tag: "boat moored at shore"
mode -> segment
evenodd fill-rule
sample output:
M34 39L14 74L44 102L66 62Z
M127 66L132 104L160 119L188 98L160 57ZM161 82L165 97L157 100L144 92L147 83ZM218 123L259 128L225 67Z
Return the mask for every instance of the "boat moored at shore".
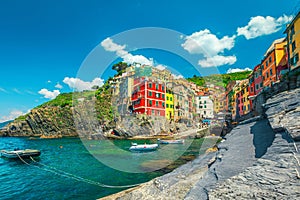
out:
M170 140L162 140L158 139L158 143L163 144L184 144L184 139Z
M132 146L128 149L131 151L142 152L153 151L158 150L156 149L160 146L157 144L142 144L138 145L137 143L132 143Z
M23 158L36 157L40 156L41 152L38 150L30 149L26 149L24 150L15 150L11 151L5 150L1 150L1 157L10 158L21 158L19 157Z

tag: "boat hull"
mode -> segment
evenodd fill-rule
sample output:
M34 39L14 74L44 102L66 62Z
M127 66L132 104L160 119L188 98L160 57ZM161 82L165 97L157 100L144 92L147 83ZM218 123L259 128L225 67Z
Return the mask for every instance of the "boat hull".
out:
M159 147L158 144L152 144L150 145L146 144L144 145L134 145L129 148L130 151L145 152L150 151L154 151Z
M2 150L1 153L1 157L10 158L8 159L13 159L21 157L22 158L37 157L41 155L41 152L39 150L35 150L25 149L27 150L22 150L12 151Z
M184 144L184 140L159 140L159 143L162 144Z

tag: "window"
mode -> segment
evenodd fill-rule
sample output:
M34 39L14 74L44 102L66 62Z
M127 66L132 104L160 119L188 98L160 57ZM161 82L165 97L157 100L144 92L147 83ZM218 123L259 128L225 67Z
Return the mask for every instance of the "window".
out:
M263 65L262 63L261 68L264 69L264 64Z
M160 93L156 93L156 98L160 98Z
M148 96L152 97L150 96L152 96L152 92L150 90L148 93Z
M149 100L149 106L152 106L152 100Z
M162 106L165 107L165 103L163 102L162 101Z
M199 106L199 108L203 108L203 106Z
M160 89L159 88L159 85L157 83L156 85L156 90Z
M263 87L263 83L261 81L260 86L261 87Z
M295 34L294 23L291 27L290 33L292 37L293 34Z
M204 104L206 104L206 100L205 99Z
M156 114L155 113L154 109L153 111L152 109L152 115Z
M270 76L272 76L272 69L270 69Z
M258 90L259 85L257 83L256 86L256 90Z
M152 83L149 83L148 86L150 88L152 88Z
M169 99L169 97L167 95L166 98L167 102Z
M296 48L296 45L295 40L292 44L292 50L293 52Z
M162 86L162 90L164 91L164 86Z
M162 94L162 98L164 99L165 98L165 94Z
M159 102L157 100L156 102L156 107L160 106L159 105Z
M294 65L297 64L297 63L299 59L299 55L297 54L299 53L295 54L296 55L292 57L291 61L292 63L290 64Z
M206 104L205 106L204 104L204 108L207 108Z
M157 115L160 115L160 111L157 111Z
M272 61L272 57L270 55L269 59L269 63L273 62Z
M269 63L268 64L268 59L266 62L266 67L267 67Z
M200 101L199 104L202 104L202 101Z
M269 78L269 73L267 72L266 74L266 78Z
M253 92L253 87L251 87L250 91Z
M173 101L173 99L174 98L170 97L170 101Z
M166 108L169 108L169 104L166 104Z
M248 110L250 110L250 104L248 104Z

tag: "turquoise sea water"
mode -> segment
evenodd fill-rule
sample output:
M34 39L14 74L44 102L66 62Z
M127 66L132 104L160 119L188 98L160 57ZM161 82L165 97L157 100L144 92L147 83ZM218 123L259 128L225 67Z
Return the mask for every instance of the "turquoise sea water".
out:
M76 138L50 139L52 140L39 139L31 140L27 138L0 138L0 149L13 149L17 147L21 149L29 148L42 150L41 157L36 159L37 163L35 163L31 160L26 160L30 165L25 164L19 160L11 160L0 158L0 199L96 199L122 190L123 189L109 188L102 187L96 184L90 184L87 182L95 181L92 183L100 183L108 185L128 185L145 182L158 176L162 175L165 171L161 170L144 173L128 173L113 169L103 164L92 155L109 158L113 161L118 161L117 157L122 159L123 153L107 148L107 141L85 141L86 146L91 147L87 150L80 139ZM160 151L156 151L149 154L137 153L131 153L130 156L135 161L133 166L142 171L146 167L146 171L149 170L147 162L148 156L157 157ZM194 140L191 146L185 152L186 155L197 154L199 153L199 147L202 143L202 140ZM126 151L130 146L131 141L125 140L111 141L115 145ZM165 147L160 149L166 151L166 158L179 148L188 148L183 145L168 145L170 149ZM126 161L121 160L120 165L126 165ZM73 175L76 175L77 181L69 177ZM138 141L141 142L155 142L153 141ZM150 168L154 165L150 163ZM84 181L78 177L84 178ZM203 148L200 153L203 153Z

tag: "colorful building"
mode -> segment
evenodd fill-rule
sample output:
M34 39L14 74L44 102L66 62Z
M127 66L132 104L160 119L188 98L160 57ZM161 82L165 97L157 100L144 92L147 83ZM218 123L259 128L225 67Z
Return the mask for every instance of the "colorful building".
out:
M213 111L214 113L214 106L213 102L209 96L201 95L195 97L196 101L196 112L199 118L205 119L206 118L213 118L214 116Z
M285 55L285 48L286 42L285 38L283 38L275 40L266 52L262 61L261 64L263 71L262 70L263 80L263 86L266 87L272 87L273 84L278 81L277 68L282 59L284 59Z
M300 12L298 12L298 14L296 16L287 27L285 31L285 32L287 35L287 48L288 54L289 66L290 70L293 70L299 68L300 64L299 59L300 41Z
M139 77L141 78L135 78L134 81L134 85L132 94L131 99L133 106L133 111L136 113L140 114L144 114L156 116L165 116L165 87L164 83L158 81L148 80L150 79L143 77Z
M170 120L170 119L174 119L174 96L172 90L168 89L166 89L166 93L165 98L166 96L165 103L165 112L166 118Z
M259 65L255 66L254 71L253 69L254 77L255 91L255 95L258 95L263 89L263 84L262 71L262 67L259 63Z
M243 104L243 115L248 114L251 110L251 102L250 104L251 100L249 98L249 79L246 79L243 83L242 87L243 95L243 102L242 100Z
M254 71L252 71L252 72L249 76L248 81L249 79L248 88L248 98L250 105L249 110L248 112L252 110L253 106L253 101L256 95L255 90L254 74Z

